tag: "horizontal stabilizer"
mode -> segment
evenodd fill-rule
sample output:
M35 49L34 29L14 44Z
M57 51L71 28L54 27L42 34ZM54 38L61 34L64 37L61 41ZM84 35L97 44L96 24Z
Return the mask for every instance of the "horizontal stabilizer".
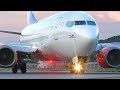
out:
M7 31L0 30L0 32L12 34L21 35L21 33L19 32Z

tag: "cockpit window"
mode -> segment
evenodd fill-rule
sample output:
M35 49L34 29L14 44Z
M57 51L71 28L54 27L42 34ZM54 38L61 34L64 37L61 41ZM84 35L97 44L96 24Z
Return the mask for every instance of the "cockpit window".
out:
M75 25L86 25L86 22L84 21L75 21Z
M68 21L66 25L66 26L71 27L75 25L89 25L96 26L96 23L93 21Z
M75 25L75 22L73 21L68 21L66 25L66 26L71 27Z
M86 25L86 21L68 21L66 25L66 26L71 27L75 25Z
M90 25L96 26L96 23L93 21L87 21L87 24Z

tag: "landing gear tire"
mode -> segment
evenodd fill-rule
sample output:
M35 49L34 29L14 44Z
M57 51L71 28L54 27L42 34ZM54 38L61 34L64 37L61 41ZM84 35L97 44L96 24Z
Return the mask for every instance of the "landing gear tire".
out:
M17 73L18 67L17 62L16 64L12 66L12 71L13 73Z
M26 64L27 63L23 62L21 64L20 71L21 69L21 73L26 73Z

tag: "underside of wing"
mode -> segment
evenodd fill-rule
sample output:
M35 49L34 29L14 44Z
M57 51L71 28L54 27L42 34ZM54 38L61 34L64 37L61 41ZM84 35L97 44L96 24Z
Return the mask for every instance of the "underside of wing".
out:
M30 53L34 52L38 49L37 48L36 46L31 44L17 43L11 43L7 45L13 48L13 49L19 52Z
M113 44L109 43L100 43L99 45L98 43L95 51L98 51L104 48L104 47L111 46L115 46Z

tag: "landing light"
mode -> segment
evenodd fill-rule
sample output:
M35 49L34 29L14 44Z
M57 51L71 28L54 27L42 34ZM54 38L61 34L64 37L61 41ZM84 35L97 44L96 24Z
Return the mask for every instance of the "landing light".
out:
M32 48L35 49L38 47L35 45L33 45Z
M81 65L79 64L75 64L74 68L76 71L80 71L81 69Z

